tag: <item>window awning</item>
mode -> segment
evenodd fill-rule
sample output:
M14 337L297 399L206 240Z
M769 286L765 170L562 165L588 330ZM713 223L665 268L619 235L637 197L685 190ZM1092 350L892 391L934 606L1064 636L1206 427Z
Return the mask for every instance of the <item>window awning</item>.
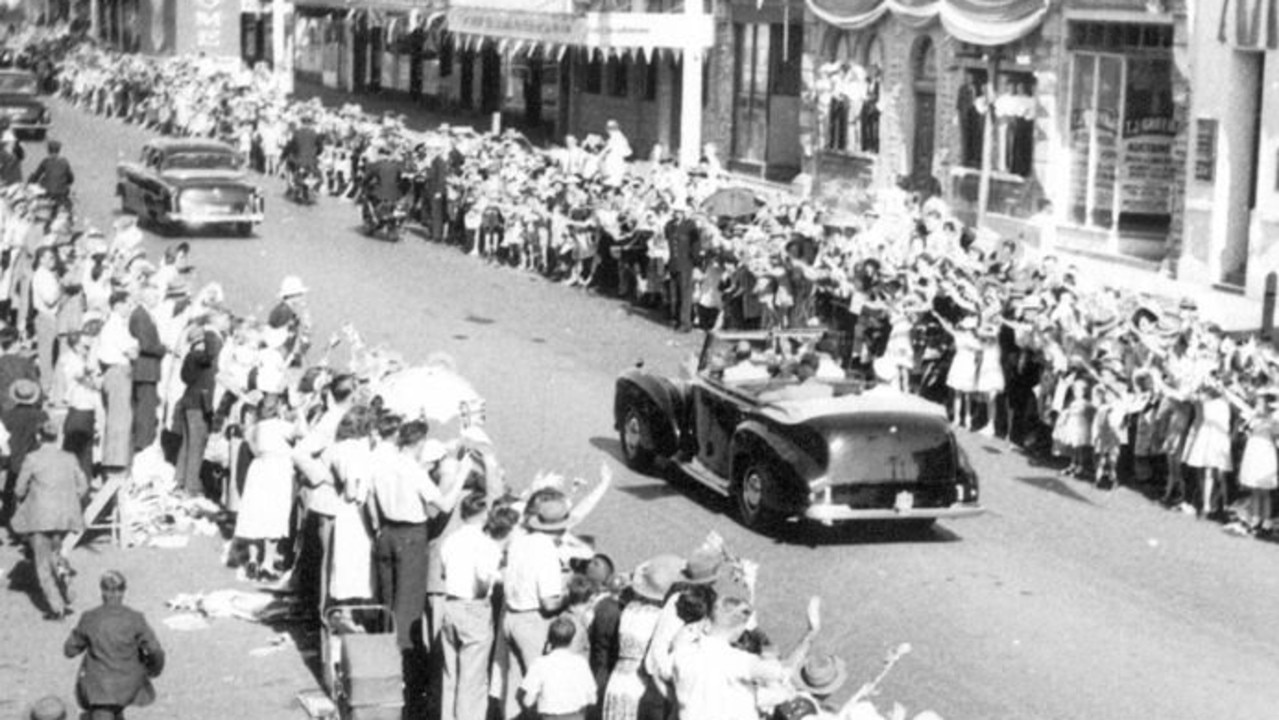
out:
M947 32L960 41L983 46L1003 45L1024 37L1040 25L1049 8L1050 0L806 0L808 6L817 17L827 23L843 29L856 30L868 28L889 12L911 25L920 25L938 18ZM1258 2L1263 0L1232 0L1240 2Z
M1279 48L1279 0L1223 0L1223 5L1219 28L1219 39L1223 42L1239 49L1260 51Z

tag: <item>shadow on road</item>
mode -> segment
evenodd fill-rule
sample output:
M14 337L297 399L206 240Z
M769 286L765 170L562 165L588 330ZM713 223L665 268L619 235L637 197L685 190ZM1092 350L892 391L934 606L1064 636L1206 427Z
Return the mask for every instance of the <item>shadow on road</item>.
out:
M28 597L30 604L41 611L47 611L48 607L41 592L32 562L25 557L16 563L8 573L8 588L9 592L24 594Z
M1083 496L1059 477L1051 475L1021 476L1013 479L1019 482L1046 491L1071 500L1088 504L1093 504L1089 499Z

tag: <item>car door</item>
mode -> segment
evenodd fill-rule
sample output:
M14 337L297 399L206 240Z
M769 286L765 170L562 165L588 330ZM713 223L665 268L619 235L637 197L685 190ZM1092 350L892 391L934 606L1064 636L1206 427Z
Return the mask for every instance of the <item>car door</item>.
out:
M693 386L694 419L698 442L697 457L701 464L724 481L727 487L730 458L729 449L732 436L743 415L742 406L745 400L740 393L727 388L712 378L703 377Z

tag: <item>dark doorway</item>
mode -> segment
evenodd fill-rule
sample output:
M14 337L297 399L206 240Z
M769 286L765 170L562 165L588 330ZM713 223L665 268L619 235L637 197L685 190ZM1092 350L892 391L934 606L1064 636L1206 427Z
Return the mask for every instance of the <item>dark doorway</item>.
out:
M913 88L915 115L911 171L914 184L933 176L935 144L937 69L935 49L930 38L923 36L917 40L912 52Z

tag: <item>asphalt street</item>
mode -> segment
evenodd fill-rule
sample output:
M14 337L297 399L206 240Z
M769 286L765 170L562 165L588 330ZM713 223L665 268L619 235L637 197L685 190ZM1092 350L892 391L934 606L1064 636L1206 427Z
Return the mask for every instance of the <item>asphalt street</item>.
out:
M1226 536L1218 526L1164 510L1131 490L1101 491L1037 466L1000 441L965 434L963 440L983 481L984 517L945 523L923 535L873 529L789 534L782 540L761 537L738 527L722 502L692 486L634 474L622 468L610 411L615 374L641 360L650 368L670 372L699 346L699 336L679 336L627 306L483 262L410 235L399 245L363 237L354 205L329 199L302 209L283 200L281 180L260 179L268 194L267 221L254 238L192 237L193 257L200 279L221 281L236 311L264 316L282 276L298 273L308 286L319 339L350 321L372 344L385 343L417 362L436 352L447 353L487 399L488 427L517 486L542 470L593 478L603 462L614 468L617 484L582 528L624 568L658 552L690 552L711 529L721 533L735 553L761 563L758 603L762 627L785 649L800 636L807 596L821 595L825 621L817 650L846 657L852 677L840 700L877 672L886 649L907 641L913 648L883 684L881 707L898 700L914 713L930 707L949 719L998 719L1274 717L1279 704L1278 546ZM271 630L222 619L212 629L186 632L157 627L172 656L156 705L133 717L302 718L293 694L313 686L307 637L272 648ZM102 544L78 551L80 607L89 607L98 570L120 566L132 579L130 600L158 625L171 594L237 586L231 571L218 568L218 543L197 537L187 549L119 551ZM15 575L0 594L0 718L48 691L70 698L75 665L59 656L67 627L41 622ZM147 134L135 127L95 118L55 102L55 131L76 169L79 203L93 224L108 228L119 204L112 195L116 162L135 157ZM154 256L176 239L150 236L147 243ZM0 549L0 569L13 570L18 554ZM30 167L44 151L32 144Z

